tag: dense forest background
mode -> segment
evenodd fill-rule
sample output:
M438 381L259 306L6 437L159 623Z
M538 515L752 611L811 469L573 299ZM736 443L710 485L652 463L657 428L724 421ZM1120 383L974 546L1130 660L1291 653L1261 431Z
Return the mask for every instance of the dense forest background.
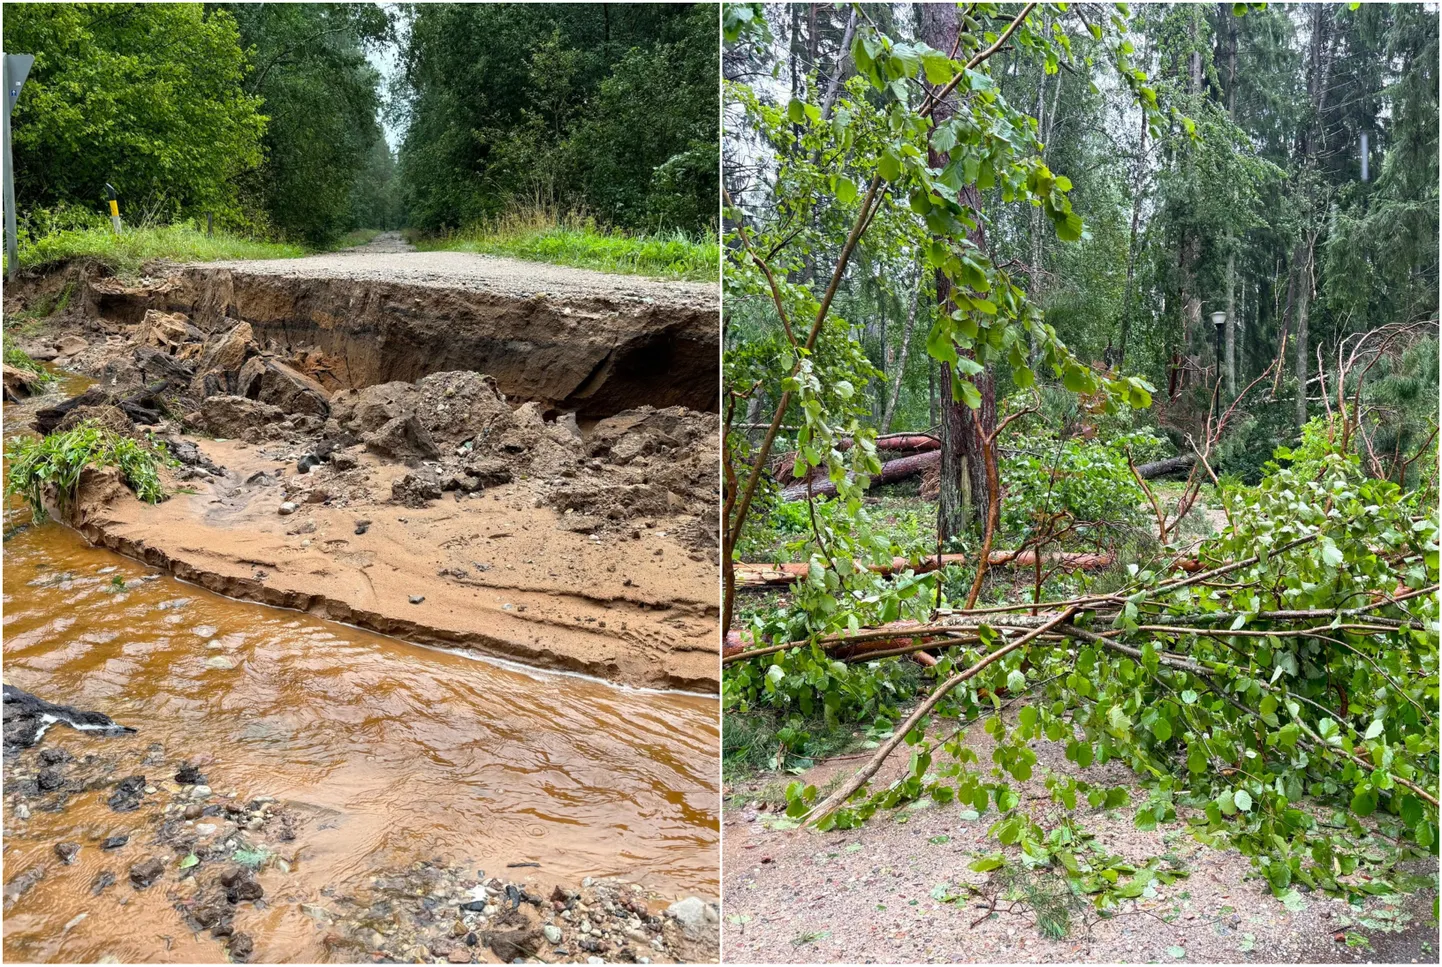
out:
M1438 282L1437 13L1421 4L1221 4L1133 4L1130 25L1133 60L1169 113L1170 123L1152 134L1132 92L1117 83L1101 43L1082 32L1041 71L1029 50L1004 48L990 64L1001 97L1037 119L1045 164L1071 181L1071 205L1086 227L1079 241L1063 240L1035 205L1004 199L1001 185L980 192L992 261L1024 279L1028 297L1080 358L1100 369L1143 376L1158 389L1152 411L1163 428L1179 431L1201 414L1220 370L1225 396L1234 395L1283 353L1285 374L1225 442L1221 469L1253 477L1276 445L1295 439L1310 410L1298 388L1316 377L1319 350L1329 355L1348 334L1436 318ZM924 346L937 308L933 274L915 250L889 244L881 232L863 239L832 311L847 321L878 373L865 387L879 431L931 428L938 423L936 369ZM857 16L840 4L757 5L767 25L765 42L727 45L723 73L783 110L794 97L820 103L856 72L849 53ZM1384 434L1386 449L1408 454L1426 438L1436 406L1437 345L1428 339L1393 367L1383 392L1395 394L1405 416ZM741 120L741 106L726 97L725 187L743 208L768 207L775 180L769 152ZM787 353L765 297L729 300L727 343L737 385ZM918 37L920 5L862 4L862 17L899 37ZM752 421L775 406L775 393L751 397ZM1084 4L1083 15L1103 23L1105 9ZM1227 313L1220 341L1212 322L1214 312ZM1011 389L1002 371L997 399Z
M219 229L249 236L325 247L355 228L455 229L490 219L524 205L562 214L583 213L608 229L704 231L714 226L717 189L717 17L713 7L684 5L436 4L30 4L5 5L4 49L34 54L37 60L15 109L14 144L21 233L31 238L97 223L105 209L105 185L115 186L130 224L163 225L213 216ZM387 83L373 62L384 53L401 65ZM398 151L386 142L386 124L399 133Z

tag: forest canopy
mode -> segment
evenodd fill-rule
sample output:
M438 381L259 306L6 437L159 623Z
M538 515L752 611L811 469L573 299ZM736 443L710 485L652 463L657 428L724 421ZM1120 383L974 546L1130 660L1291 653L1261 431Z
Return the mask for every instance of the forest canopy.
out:
M379 122L378 74L366 61L365 49L386 37L390 23L381 8L366 4L28 4L6 5L5 50L34 53L37 60L15 108L14 137L18 208L36 232L85 222L85 216L103 210L106 183L115 186L131 221L158 223L213 214L222 227L319 244L355 227L382 202L383 188L356 192L384 143Z
M706 4L419 4L412 7L404 50L403 102L408 125L399 160L412 222L425 229L454 228L494 218L514 206L587 213L607 224L633 229L701 231L715 225L718 193L717 70L717 11Z

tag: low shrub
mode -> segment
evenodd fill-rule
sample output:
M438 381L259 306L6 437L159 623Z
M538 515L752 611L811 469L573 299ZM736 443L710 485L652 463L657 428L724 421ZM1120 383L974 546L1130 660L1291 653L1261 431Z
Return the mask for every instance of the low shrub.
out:
M4 454L10 463L5 495L7 500L16 495L24 499L36 521L44 521L48 515L43 501L50 492L63 513L68 513L77 496L81 475L86 468L115 467L119 472L122 480L140 499L153 504L166 497L159 475L160 466L172 464L172 459L161 442L151 440L144 443L103 428L87 420L69 431L53 433L43 438L25 438L14 442Z

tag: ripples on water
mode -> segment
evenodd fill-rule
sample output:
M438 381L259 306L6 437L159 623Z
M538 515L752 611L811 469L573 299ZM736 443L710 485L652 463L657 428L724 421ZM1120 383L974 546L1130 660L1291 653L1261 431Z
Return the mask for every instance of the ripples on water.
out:
M204 768L214 789L293 801L315 818L298 837L297 883L313 888L365 879L378 871L433 857L501 872L505 863L535 860L556 880L617 873L666 893L717 895L719 878L719 732L714 699L630 691L579 678L532 673L405 643L304 615L231 601L166 577L142 582L148 568L90 546L74 532L53 523L20 532L4 545L4 678L47 699L102 711L139 732L110 740L56 726L44 740L78 753L138 752L160 742L168 762L209 755L214 761ZM52 873L6 916L6 958L37 952L29 944L83 912L103 921L116 892L92 899L87 884L104 863L88 840L76 867L61 867L49 852L60 839L80 839L76 827L114 831L128 822L87 792L58 815L35 811L27 823L6 822L6 880L34 862L46 862ZM63 949L67 958L112 949L100 945ZM120 875L142 855L125 857ZM172 914L171 933L185 932Z

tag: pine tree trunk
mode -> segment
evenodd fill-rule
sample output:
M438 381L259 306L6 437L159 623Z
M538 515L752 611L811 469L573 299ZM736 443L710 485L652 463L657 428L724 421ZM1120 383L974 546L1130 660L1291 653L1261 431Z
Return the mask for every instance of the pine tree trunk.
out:
M1225 334L1225 357L1224 362L1226 391L1229 399L1234 399L1237 393L1235 364L1236 308L1235 253L1229 252L1227 260L1226 275L1227 299Z
M982 438L968 406L954 397L950 365L938 363L941 441L940 500L937 535L944 541L981 526L986 519L989 503ZM921 39L936 50L950 51L955 46L958 32L957 6L950 4L925 4L920 6ZM988 432L995 426L995 388L993 375L989 371L972 378L981 397L980 422ZM936 279L938 306L950 312L950 280L938 271ZM980 215L981 195L973 185L959 192L959 201ZM956 105L950 97L934 110L934 122L939 125L954 115ZM969 233L969 239L984 250L987 244L979 216L976 228ZM946 153L930 150L929 163L934 167L943 167L948 160Z
M901 338L900 352L892 366L891 390L880 425L879 435L885 435L890 431L891 425L899 399L915 324L922 295L920 283L922 269L918 265L918 291L913 294Z
M1311 261L1312 257L1312 241L1299 244L1303 254L1298 268L1296 317L1297 321L1294 346L1296 376L1298 383L1296 405L1296 425L1299 433L1308 420L1307 389L1309 366L1309 335L1308 331L1309 311L1312 283Z

